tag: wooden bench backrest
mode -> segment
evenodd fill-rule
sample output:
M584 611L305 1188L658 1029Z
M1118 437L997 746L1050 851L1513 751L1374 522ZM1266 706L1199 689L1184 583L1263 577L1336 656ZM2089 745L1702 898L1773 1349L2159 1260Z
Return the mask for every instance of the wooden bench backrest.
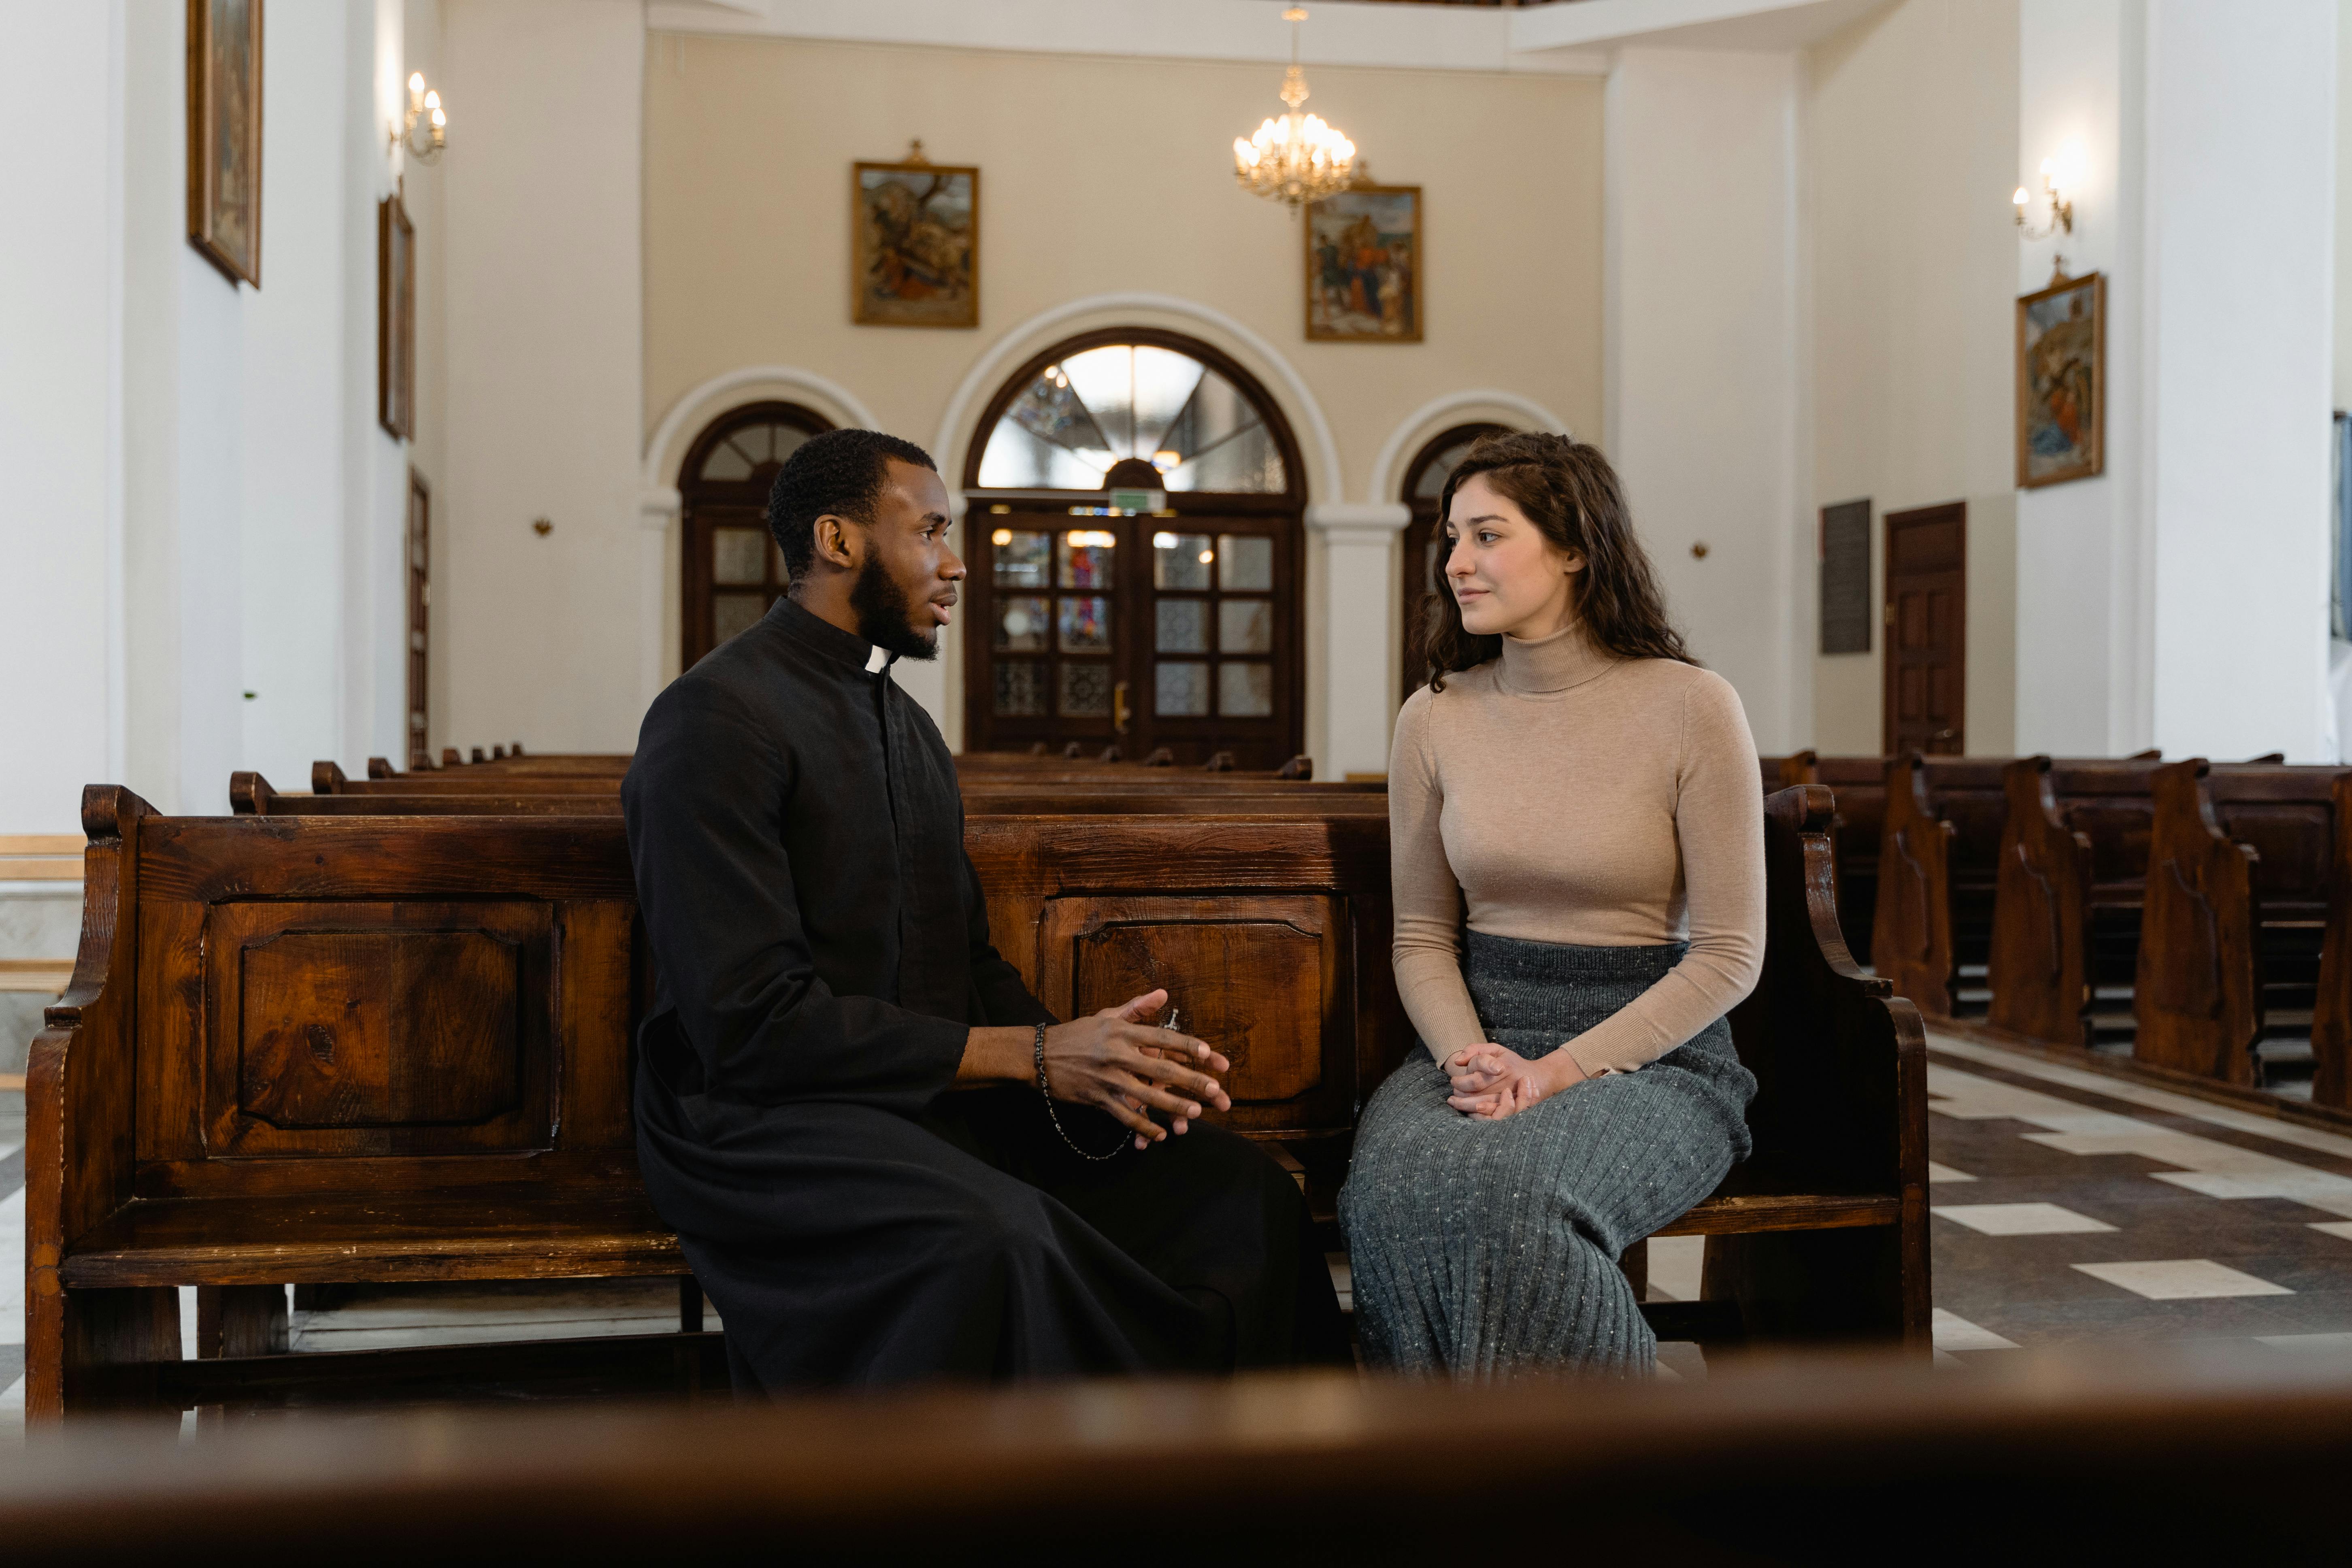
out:
M126 790L93 787L86 803L90 882L81 961L54 1024L76 1033L58 1140L70 1155L61 1236L68 1241L132 1197L478 1188L528 1183L635 1184L629 1075L634 1026L652 992L621 822L612 817L355 816L161 818ZM1169 979L1190 1026L1219 1041L1234 1062L1233 1122L1243 1130L1303 1135L1348 1130L1360 1099L1411 1042L1390 976L1385 814L1274 819L979 817L967 835L1003 949L1060 1011L1090 1010Z
M2135 1056L2149 1065L2247 1087L2258 1079L2252 1049L2263 1030L2264 950L2273 931L2290 947L2308 949L2311 928L2341 905L2344 814L2352 802L2346 769L2248 764L2213 766L2200 758L2161 768L2153 780L2155 813L2135 995ZM2332 1016L2342 1005L2322 994L2316 1011L2331 1016L2314 1025L2315 1046L2341 1029ZM2319 1074L2332 1095L2344 1093L2343 1067L2322 1062ZM2284 930L2265 926L2281 919L2303 922Z
M2204 777L2205 794L2224 833L2258 852L2252 877L2253 894L2267 912L2313 918L2326 904L2338 828L2335 801L2336 780L2347 771L2337 767L2249 764L2211 764Z

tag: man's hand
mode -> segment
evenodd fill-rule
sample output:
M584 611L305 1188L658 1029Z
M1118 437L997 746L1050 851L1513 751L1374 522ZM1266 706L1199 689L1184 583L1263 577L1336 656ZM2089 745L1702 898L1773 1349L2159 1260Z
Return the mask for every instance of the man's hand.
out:
M1538 1062L1531 1061L1499 1045L1490 1042L1454 1052L1444 1064L1450 1081L1449 1105L1466 1115L1484 1120L1501 1120L1584 1080L1587 1075L1566 1048L1554 1050Z
M1183 1131L1207 1108L1228 1110L1232 1102L1213 1075L1230 1070L1230 1062L1202 1040L1145 1022L1164 1011L1168 998L1165 990L1156 990L1084 1019L1047 1029L1045 1058L1047 1079L1055 1099L1097 1106L1130 1129L1138 1149ZM1149 1118L1150 1108L1169 1115L1171 1126L1164 1129Z

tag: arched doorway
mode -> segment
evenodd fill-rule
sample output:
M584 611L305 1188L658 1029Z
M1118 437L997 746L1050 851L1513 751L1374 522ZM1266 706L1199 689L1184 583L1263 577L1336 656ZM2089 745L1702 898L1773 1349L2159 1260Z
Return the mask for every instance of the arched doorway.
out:
M766 515L770 489L784 459L811 436L835 427L825 417L796 403L765 401L737 407L719 416L695 438L681 467L678 487L682 504L681 634L683 668L690 668L705 654L758 621L788 585L782 563L768 531Z
M1475 442L1488 435L1507 433L1509 427L1493 423L1472 423L1450 427L1430 439L1405 468L1402 498L1412 514L1402 537L1402 694L1409 696L1426 682L1426 662L1422 646L1426 597L1438 591L1442 550L1439 507L1446 481Z
M1131 759L1168 747L1181 763L1229 751L1243 768L1275 768L1303 749L1302 518L1306 498L1299 451L1282 413L1255 377L1214 347L1171 331L1131 327L1086 333L1034 356L1003 384L983 410L963 473L971 571L965 630L968 750L1020 751L1078 742L1091 751L1115 743Z

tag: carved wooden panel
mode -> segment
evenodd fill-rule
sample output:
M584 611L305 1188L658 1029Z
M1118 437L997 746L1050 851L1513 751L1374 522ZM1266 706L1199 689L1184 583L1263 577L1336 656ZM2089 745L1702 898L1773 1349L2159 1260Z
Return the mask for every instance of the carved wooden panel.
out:
M1956 967L1950 920L1951 890L1948 859L1954 829L1937 816L1929 800L1925 763L1915 753L1889 763L1872 952L1876 972L1893 981L1896 991L1931 1016L1948 1016L1952 1011L1951 991Z
M257 941L240 954L237 1110L279 1130L480 1122L514 1108L520 1089L521 952L519 942L482 931L289 931Z
M2048 758L2035 757L2011 763L2005 772L2008 810L1999 868L1988 969L1991 995L1987 1020L1992 1027L2037 1042L2080 1047L2090 1044L2086 1009L2091 1002L2089 905L2093 853L2089 839L2067 827L2051 789Z
M1235 1108L1223 1121L1252 1131L1344 1126L1352 1113L1354 1030L1351 975L1348 974L1349 916L1344 900L1328 896L1234 893L1213 898L1073 895L1046 900L1038 930L1040 998L1067 1016L1081 1016L1156 988L1168 989L1184 1031L1212 1042L1234 1064L1225 1083Z
M2260 991L2255 980L2257 928L2252 887L2254 866L2252 851L2221 832L2206 790L2204 762L2191 761L2158 768L2151 775L2154 825L2135 990L2134 1056L2147 1063L2245 1086L2256 1081L2253 1047L2263 1028Z
M203 1065L207 1155L379 1155L531 1150L552 1144L556 1010L552 906L518 901L448 904L325 901L215 904L206 913Z

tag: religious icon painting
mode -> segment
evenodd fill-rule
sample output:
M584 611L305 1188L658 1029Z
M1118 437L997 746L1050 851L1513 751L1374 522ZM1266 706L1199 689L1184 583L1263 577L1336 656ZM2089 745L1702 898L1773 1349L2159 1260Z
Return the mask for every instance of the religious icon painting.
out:
M2055 277L2050 286L2017 300L2017 485L2035 488L2102 474L2104 467L2104 276L2095 272L2077 278Z
M259 287L261 198L263 0L188 0L188 222L191 243L230 279Z
M968 328L979 325L978 168L933 164L925 158L919 139L902 163L856 163L853 182L853 321L861 324Z
M406 216L402 195L397 193L379 203L378 304L379 424L394 438L406 440L414 434L415 265L414 227Z
M1307 205L1305 232L1306 337L1311 342L1416 342L1423 339L1422 187L1366 185L1349 190Z

